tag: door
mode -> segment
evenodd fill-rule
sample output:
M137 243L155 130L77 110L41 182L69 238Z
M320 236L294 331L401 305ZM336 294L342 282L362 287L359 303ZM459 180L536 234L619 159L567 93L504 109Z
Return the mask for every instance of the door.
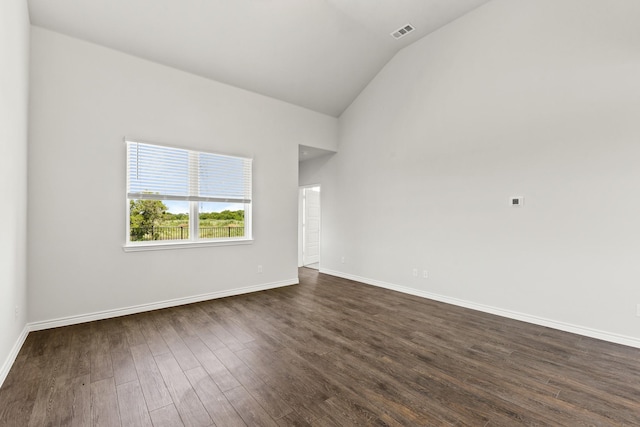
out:
M320 216L321 212L320 205L320 185L313 187L307 187L303 189L303 265L306 266L319 263L320 247Z

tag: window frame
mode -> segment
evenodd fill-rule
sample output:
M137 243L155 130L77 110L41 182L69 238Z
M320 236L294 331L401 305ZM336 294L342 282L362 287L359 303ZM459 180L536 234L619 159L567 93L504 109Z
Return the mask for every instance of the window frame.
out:
M143 141L124 137L126 148L126 157L125 224L125 243L122 248L126 252L175 249L218 246L248 245L253 243L252 224L252 198L251 193L253 185L252 178L253 167L251 158L216 153ZM129 197L130 189L130 144L142 144L162 149L187 151L190 159L200 154L240 160L244 163L249 162L248 176L249 194L249 199L244 201L244 236L231 238L199 238L200 227L199 205L203 200L197 195L192 194L178 197L185 197L184 201L189 203L189 239L181 240L159 240L131 241L131 234L130 201L139 199ZM192 193L193 179L199 175L199 164L189 160L186 172L190 182L188 191ZM245 164L242 178L246 192L247 180ZM160 195L156 200L164 201L177 199ZM196 165L196 172L192 171L194 164ZM197 184L196 189L201 185ZM194 200L189 198L193 196Z

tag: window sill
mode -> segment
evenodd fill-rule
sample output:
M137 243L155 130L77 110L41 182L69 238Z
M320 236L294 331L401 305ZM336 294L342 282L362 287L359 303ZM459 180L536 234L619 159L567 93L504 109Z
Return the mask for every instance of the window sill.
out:
M137 244L130 243L123 246L123 251L126 252L151 251L162 250L185 249L204 247L229 246L240 245L249 245L253 243L253 239L236 239L232 240L202 241L195 242L191 241L181 242L176 242L148 243L148 242Z

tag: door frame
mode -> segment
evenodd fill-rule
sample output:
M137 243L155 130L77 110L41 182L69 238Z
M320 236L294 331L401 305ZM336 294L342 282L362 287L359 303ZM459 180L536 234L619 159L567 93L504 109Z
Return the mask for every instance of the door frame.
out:
M298 222L298 267L304 267L304 258L303 254L304 248L304 234L305 230L304 225L304 191L309 188L320 187L320 215L319 238L319 265L321 261L322 229L322 193L321 184L312 184L300 186L299 187Z

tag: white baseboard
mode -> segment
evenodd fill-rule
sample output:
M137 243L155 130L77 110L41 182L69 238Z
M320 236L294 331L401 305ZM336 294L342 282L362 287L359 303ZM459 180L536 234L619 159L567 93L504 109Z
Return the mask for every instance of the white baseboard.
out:
M8 356L0 369L0 387L3 384L21 348L24 343L29 332L29 326L26 324L21 333L15 343Z
M287 280L215 292L182 298L178 298L149 304L144 304L117 309L84 314L43 321L28 323L24 328L13 347L10 353L4 362L0 370L0 386L2 385L8 374L29 332L71 325L121 316L177 306L214 299L238 295L298 284L299 282L298 277Z
M210 293L147 304L143 304L129 307L84 314L43 321L28 323L24 328L13 347L9 355L4 362L0 371L0 386L2 385L8 374L29 332L71 325L110 318L188 304L209 300L255 292L276 288L299 284L298 277L292 279L281 281Z
M43 321L33 322L28 324L29 331L35 331L71 325L127 315L193 303L249 293L298 284L299 282L298 278L246 287L222 291L218 291L194 296L174 299L152 303L139 305L116 309L78 315Z
M525 322L593 338L637 348L640 348L640 339L635 338L562 322L557 321L527 314L485 305L432 293L404 286L392 284L337 271L321 268L320 273L326 274L375 286L454 305Z

